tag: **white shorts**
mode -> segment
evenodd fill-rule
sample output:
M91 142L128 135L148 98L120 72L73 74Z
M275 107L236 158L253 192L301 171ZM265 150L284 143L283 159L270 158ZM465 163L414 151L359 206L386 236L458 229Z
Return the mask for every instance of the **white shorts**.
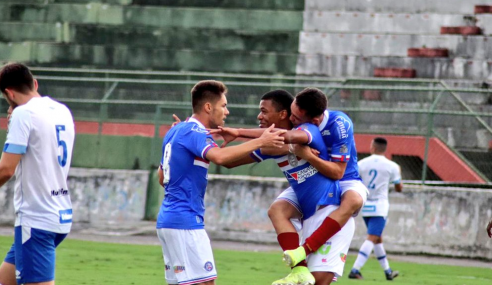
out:
M349 180L345 181L339 181L339 184L342 191L341 193L342 195L346 192L350 190L357 192L361 197L363 201L362 206L362 207L357 210L352 216L357 217L360 211L364 205L366 203L369 192L366 186L359 180Z
M341 195L350 190L356 191L360 195L363 200L363 206L367 200L368 190L364 184L359 180L348 180L346 181L339 181L341 191ZM302 214L301 208L297 197L293 189L289 187L282 192L277 198L277 200L284 200L288 202L292 205ZM359 210L354 215L355 218L358 214Z
M333 272L338 277L342 276L347 254L355 231L355 225L354 218L350 218L343 228L330 239L314 253L310 254L307 258L308 267L311 272ZM318 211L311 217L303 222L303 237L310 237L312 234L332 212L338 208L338 206L330 205ZM305 238L302 239L302 244L305 244Z
M211 246L209 237L204 229L192 230L187 230L162 228L157 230L157 234L161 244L162 248L165 266L165 276L167 284L174 284L187 285L201 283L213 280L217 278L217 274Z

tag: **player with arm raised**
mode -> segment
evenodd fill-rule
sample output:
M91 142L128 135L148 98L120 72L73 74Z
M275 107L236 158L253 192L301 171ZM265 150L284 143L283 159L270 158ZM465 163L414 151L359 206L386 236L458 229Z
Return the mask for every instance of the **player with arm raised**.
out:
M378 137L371 142L370 151L372 155L359 161L359 171L362 179L369 191L367 200L362 210L362 215L368 231L368 237L361 247L358 256L350 273L348 278L355 279L362 279L362 275L360 271L370 255L373 249L375 254L385 273L387 280L392 280L399 275L398 271L392 271L388 262L383 244L382 233L386 224L389 207L388 193L390 184L394 184L396 192L401 192L403 188L401 181L401 171L399 165L384 156L387 148L387 139Z
M0 285L30 284L53 285L55 276L55 249L64 239L70 231L72 222L72 208L69 190L67 186L67 177L70 165L75 134L73 118L70 111L66 106L47 97L43 97L37 92L38 84L27 67L17 63L11 63L0 69L0 90L13 110L10 118L7 137L0 162L0 186L4 185L15 173L16 182L14 188L15 228L14 243L0 267Z
M214 284L217 275L209 238L204 229L204 197L207 184L207 174L210 160L219 165L230 163L249 155L253 151L261 147L278 147L283 145L283 138L279 136L283 131L271 132L271 128L266 129L261 137L236 146L219 148L212 138L207 129L224 125L224 120L228 114L226 97L227 89L223 83L216 81L209 80L198 82L191 91L192 98L193 114L186 122L175 125L166 135L163 142L163 154L159 171L159 177L165 187L165 196L158 215L156 228L158 237L161 242L165 266L165 276L168 284L198 284L209 285Z

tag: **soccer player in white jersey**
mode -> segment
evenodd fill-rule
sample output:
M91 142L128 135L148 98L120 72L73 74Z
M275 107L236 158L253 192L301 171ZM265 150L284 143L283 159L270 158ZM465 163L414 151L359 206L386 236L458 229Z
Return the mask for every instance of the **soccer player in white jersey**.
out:
M0 267L0 285L27 284L54 285L55 269L55 249L64 239L71 229L72 219L72 208L69 190L67 186L67 177L70 165L75 134L73 119L70 110L64 105L48 97L41 97L37 91L38 84L27 67L17 63L9 63L0 70L0 90L13 110L10 120L7 137L0 161L0 186L4 184L15 174L14 203L16 217L14 243Z
M359 162L359 171L362 179L369 191L368 198L362 210L362 215L368 230L368 237L360 248L358 256L350 273L348 278L355 279L363 279L362 275L360 271L370 255L373 249L375 254L385 273L387 280L392 280L398 276L398 271L392 271L388 262L383 244L382 233L384 229L389 209L389 204L388 195L390 183L394 184L396 192L401 192L403 188L401 181L401 171L399 165L383 156L387 148L387 139L378 137L371 142L371 156L363 159Z
M225 118L229 114L226 97L227 89L223 82L208 80L197 83L191 91L192 97L193 115L185 121L174 126L166 135L163 142L163 154L159 171L159 183L164 186L166 194L159 212L156 225L158 238L161 242L165 266L165 277L168 284L189 285L193 284L210 285L215 284L217 274L209 238L204 229L205 212L204 199L208 175L208 169L210 161L220 165L231 163L248 155L253 151L261 147L269 147L282 146L284 138L279 136L286 131L270 132L273 126L265 130L260 138L235 146L219 148L207 129L223 126Z

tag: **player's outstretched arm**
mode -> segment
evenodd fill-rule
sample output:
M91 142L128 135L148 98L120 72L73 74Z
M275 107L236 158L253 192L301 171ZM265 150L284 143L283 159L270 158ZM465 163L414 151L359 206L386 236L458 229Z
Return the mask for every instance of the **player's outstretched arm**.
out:
M301 145L296 145L294 148L294 153L295 155L304 159L310 163L314 167L322 174L327 177L334 180L340 180L344 175L347 164L346 162L333 162L325 160L319 157L312 152L310 147Z
M221 135L224 139L224 144L223 142L222 147L239 137L244 138L259 138L263 133L265 129L261 128L249 129L235 128L223 127L219 127L219 129L215 129L208 132L211 134L217 134ZM298 144L305 144L309 142L309 137L306 132L299 130L292 130L286 131L282 135L285 139L285 143ZM283 130L278 128L273 130L274 131Z
M0 161L0 187L4 185L14 174L17 166L22 156L21 154L15 154L3 152Z
M283 130L273 131L274 125L266 129L263 129L263 134L258 138L249 141L240 145L233 146L229 147L221 148L216 147L209 150L206 155L207 159L219 165L223 165L231 163L236 161L248 155L253 151L259 148L266 147L280 147L284 145L284 139L281 135L287 131Z

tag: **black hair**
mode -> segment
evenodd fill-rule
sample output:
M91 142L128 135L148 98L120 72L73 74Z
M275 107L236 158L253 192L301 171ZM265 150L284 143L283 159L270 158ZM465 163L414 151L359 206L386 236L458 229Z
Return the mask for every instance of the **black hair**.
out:
M373 139L374 146L377 152L382 153L386 151L387 145L388 144L386 139L382 137L377 137Z
M0 71L0 91L5 94L5 89L12 89L18 92L25 94L30 92L34 90L34 79L32 74L28 67L20 63L9 63L4 65Z
M296 104L300 109L305 111L306 116L311 119L319 116L323 114L327 107L327 99L325 94L320 90L316 88L306 88L298 93L295 98Z
M291 105L294 100L294 96L287 91L283 90L279 89L281 90L275 90L265 93L261 98L261 100L271 100L274 107L277 112L281 111L286 110L288 115L287 118L289 118L291 114Z

